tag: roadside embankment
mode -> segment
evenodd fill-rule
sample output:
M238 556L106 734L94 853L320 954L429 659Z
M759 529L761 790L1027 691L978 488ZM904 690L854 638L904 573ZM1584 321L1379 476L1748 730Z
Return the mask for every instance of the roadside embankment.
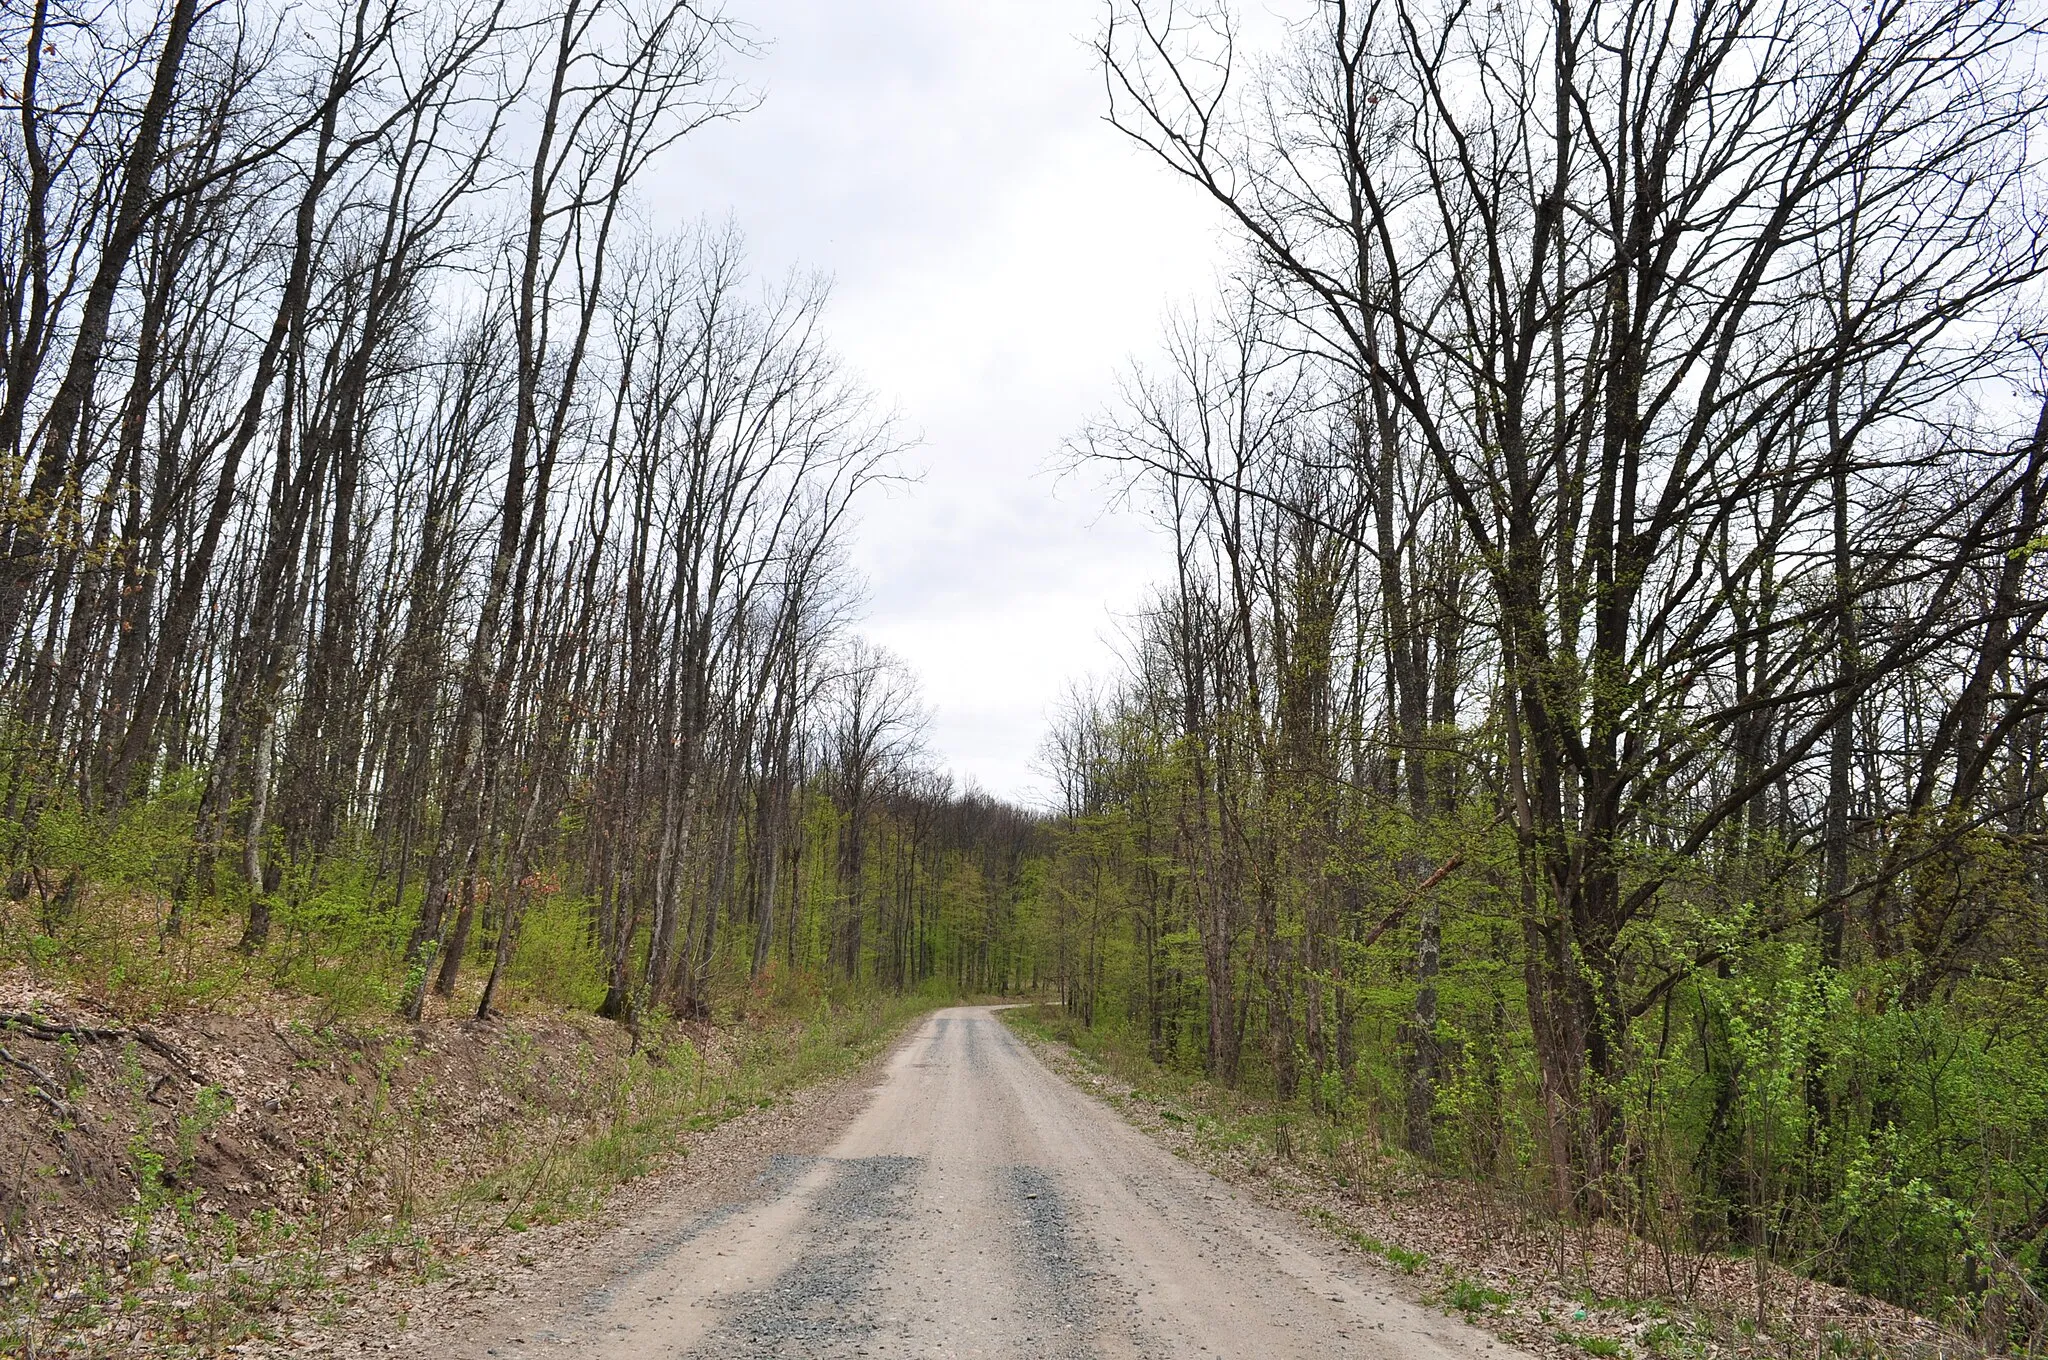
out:
M280 1331L298 1317L342 1317L364 1290L393 1275L429 1276L493 1237L591 1212L617 1187L669 1161L684 1137L860 1065L928 1003L908 998L835 1004L816 994L758 999L721 1023L627 1028L580 1013L545 1009L489 1021L434 1017L414 1026L375 1016L338 1017L282 993L240 997L231 1005L133 1020L17 971L0 982L0 1314L0 1352L40 1355L209 1354Z

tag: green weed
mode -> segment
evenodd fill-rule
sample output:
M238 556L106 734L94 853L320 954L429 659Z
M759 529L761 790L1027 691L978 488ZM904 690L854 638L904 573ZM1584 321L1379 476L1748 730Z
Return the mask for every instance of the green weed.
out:
M1510 1301L1510 1294L1484 1285L1460 1275L1445 1290L1442 1300L1447 1307L1469 1315L1490 1311Z

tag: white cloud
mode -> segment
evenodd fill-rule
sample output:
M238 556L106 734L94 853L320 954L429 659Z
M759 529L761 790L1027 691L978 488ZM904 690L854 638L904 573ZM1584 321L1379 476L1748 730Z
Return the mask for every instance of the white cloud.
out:
M1204 287L1221 256L1216 220L1205 201L1102 123L1103 90L1085 41L1101 14L1096 0L780 0L739 11L771 44L754 71L768 101L745 119L698 133L667 166L650 206L678 220L734 215L764 272L817 268L836 279L829 330L850 363L925 441L911 460L925 471L921 484L867 504L853 555L871 585L866 630L917 669L934 712L933 750L958 776L1010 797L1036 797L1031 762L1048 710L1068 677L1108 669L1116 620L1166 568L1162 547L1140 517L1105 511L1097 494L1046 471L1064 439L1105 404L1124 359L1150 349L1167 305Z

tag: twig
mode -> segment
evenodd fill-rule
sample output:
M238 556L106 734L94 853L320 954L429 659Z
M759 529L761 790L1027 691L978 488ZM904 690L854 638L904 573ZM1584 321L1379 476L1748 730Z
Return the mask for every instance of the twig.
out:
M1364 937L1357 947L1361 949L1370 947L1387 931L1399 923L1412 906L1462 864L1462 854L1455 854L1413 889L1404 901L1395 907L1383 921Z
M61 1094L55 1078L27 1060L19 1057L0 1045L0 1061L19 1070L28 1076L31 1089L60 1117L73 1118L75 1113L69 1103Z

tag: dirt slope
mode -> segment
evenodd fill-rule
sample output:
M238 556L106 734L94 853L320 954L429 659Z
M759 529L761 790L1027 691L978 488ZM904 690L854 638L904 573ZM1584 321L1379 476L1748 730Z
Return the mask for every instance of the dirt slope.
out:
M600 1070L615 1066L628 1037L596 1020L550 1018L494 1024L439 1020L397 1033L367 1033L258 1015L202 1014L158 1025L129 1023L0 986L0 1141L10 1152L0 1170L0 1221L44 1244L98 1242L105 1251L124 1248L153 1207L244 1219L262 1210L304 1214L326 1200L342 1207L334 1227L344 1231L464 1179L476 1166L492 1165L488 1145L516 1135L521 1114L576 1109Z

